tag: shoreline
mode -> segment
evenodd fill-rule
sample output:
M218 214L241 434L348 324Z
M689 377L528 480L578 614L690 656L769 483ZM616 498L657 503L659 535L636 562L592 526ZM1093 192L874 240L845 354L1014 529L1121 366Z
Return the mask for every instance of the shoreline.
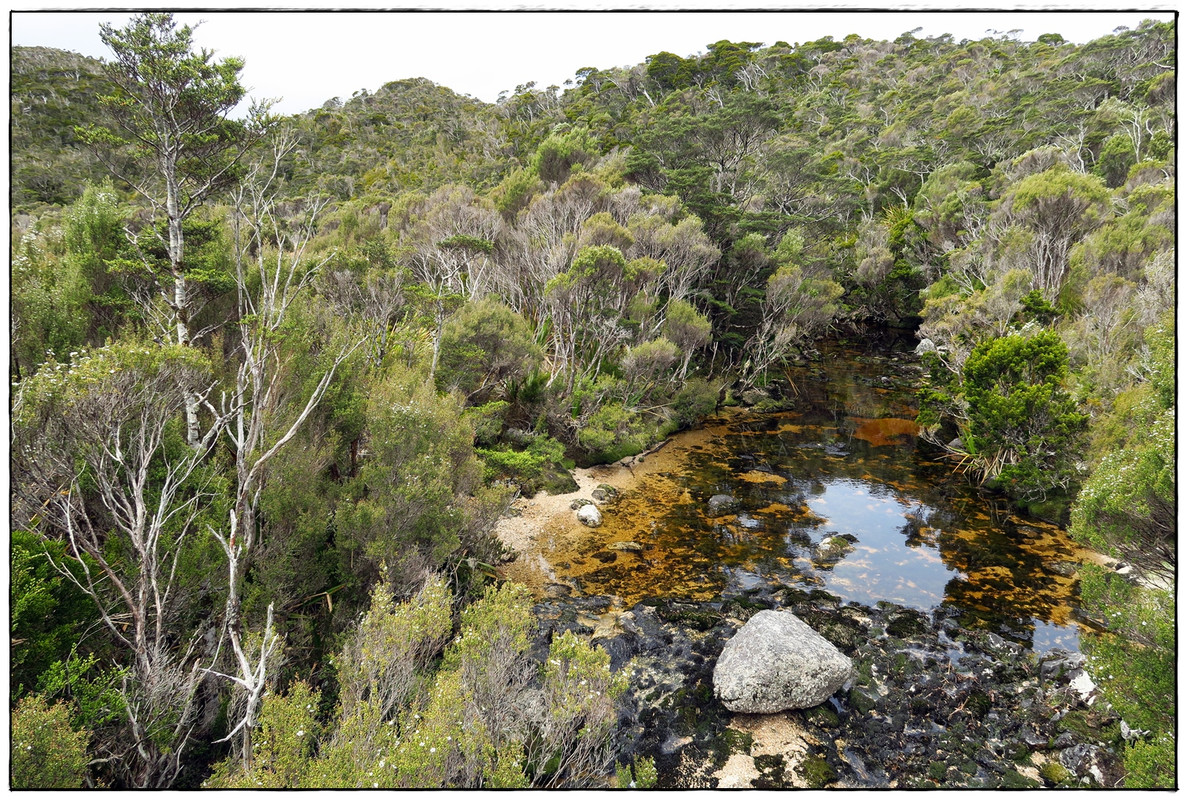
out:
M515 559L498 567L501 577L526 585L539 595L543 595L545 586L558 581L545 555L566 540L587 536L597 531L580 524L570 504L577 499L589 500L601 509L607 504L593 501L592 491L604 483L622 493L632 490L649 475L670 470L691 449L697 447L718 434L723 426L733 420L743 410L729 408L721 410L692 428L674 433L642 453L607 464L572 469L571 474L578 487L575 491L551 496L542 490L532 497L519 497L512 502L507 513L500 517L493 532L501 542L516 553Z

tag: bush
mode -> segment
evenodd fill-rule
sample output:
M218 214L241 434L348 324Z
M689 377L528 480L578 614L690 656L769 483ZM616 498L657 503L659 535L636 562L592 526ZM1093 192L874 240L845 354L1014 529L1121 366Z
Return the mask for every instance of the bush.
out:
M74 731L71 727L69 707L60 702L50 707L41 695L30 695L19 701L11 716L11 789L72 789L83 788L89 762L86 750L90 736L87 730Z
M620 402L607 402L590 416L577 434L578 442L588 455L591 463L609 463L638 453L645 449L656 434L656 428L641 421L639 414L628 411Z
M688 428L696 424L716 410L720 393L720 388L700 378L692 378L683 385L671 401L672 421L676 430Z

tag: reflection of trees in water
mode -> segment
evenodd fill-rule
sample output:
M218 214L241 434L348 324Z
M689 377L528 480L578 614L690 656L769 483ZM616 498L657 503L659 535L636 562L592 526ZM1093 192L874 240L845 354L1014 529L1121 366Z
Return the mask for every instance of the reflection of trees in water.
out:
M630 503L635 518L626 523L607 519L618 537L640 541L648 547L642 554L619 553L610 561L587 554L590 569L578 576L586 593L616 593L626 601L644 596L710 599L750 574L775 583L820 579L806 562L826 530L833 530L808 505L837 482L857 482L875 500L893 499L901 505L902 521L879 516L880 536L897 531L905 545L935 560L936 592L945 580L943 604L960 609L963 625L991 628L1031 645L1035 619L1067 626L1076 597L1076 581L1051 571L1051 561L1074 560L1070 539L1054 526L1020 524L1007 505L980 494L972 485L953 476L949 465L927 463L913 447L876 447L853 435L859 423L848 415L876 418L887 403L905 405L906 392L884 392L869 384L870 376L883 374L880 364L853 364L850 352L821 374L800 382L796 411L738 421L709 445L692 453L661 494ZM739 500L739 511L714 517L708 513L708 498L724 492ZM876 563L880 555L866 553L872 568L894 577L894 563ZM786 480L763 480L747 474L766 472ZM747 529L746 515L760 523ZM946 580L947 569L959 574Z

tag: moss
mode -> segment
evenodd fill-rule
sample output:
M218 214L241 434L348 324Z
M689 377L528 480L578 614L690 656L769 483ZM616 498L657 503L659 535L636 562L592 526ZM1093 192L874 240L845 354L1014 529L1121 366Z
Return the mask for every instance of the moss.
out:
M784 756L780 755L759 755L754 758L755 767L760 772L760 776L752 781L753 787L759 789L780 789L787 788L784 776L786 764Z
M967 709L978 719L983 719L988 713L992 706L992 701L985 692L978 690L974 690L968 697L965 704Z
M1040 786L1039 782L1025 776L1015 770L1011 769L1004 772L1001 781L1001 787L1008 789L1015 789L1036 788Z
M933 761L929 763L928 773L929 777L938 783L943 782L947 772L947 765L941 761Z
M834 728L839 727L840 723L839 717L833 709L826 703L807 710L804 713L806 721L817 726L827 728Z
M856 711L863 715L868 714L876 705L876 699L855 688L850 690L849 695L849 703Z
M1052 785L1059 785L1065 783L1073 777L1071 773L1057 761L1048 761L1039 768L1040 776L1047 782Z
M921 616L910 612L905 612L893 616L886 628L887 633L892 636L900 638L905 638L923 633L927 628Z
M1123 741L1120 732L1120 722L1116 719L1109 719L1092 710L1076 709L1067 712L1058 722L1058 728L1071 732L1088 741L1098 741L1110 744L1117 745Z
M797 772L801 775L808 788L817 789L822 788L836 779L837 775L835 770L824 758L817 756L809 756L797 768Z

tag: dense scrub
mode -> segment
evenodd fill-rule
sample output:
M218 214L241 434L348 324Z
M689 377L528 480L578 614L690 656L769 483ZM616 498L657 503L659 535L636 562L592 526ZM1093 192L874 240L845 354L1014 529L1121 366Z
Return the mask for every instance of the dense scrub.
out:
M184 33L157 21L158 43L179 35L176 57L204 75L194 112L219 121L214 138L188 140L204 156L173 165L192 180L183 214L166 197L178 189L99 122L148 99L115 67L43 48L13 48L12 380L14 737L60 729L69 708L60 767L43 774L110 785L368 785L350 748L381 741L383 785L579 785L610 774L613 755L598 750L613 715L601 705L583 721L559 718L571 673L608 684L621 678L579 642L554 641L563 651L532 665L518 634L491 625L527 625L521 597L486 587L504 553L492 523L513 493L569 486L572 465L613 461L639 452L751 388L775 388L785 363L812 355L812 341L841 325L916 325L930 374L918 422L970 477L1027 505L1036 514L1067 520L1086 543L1124 558L1145 582L1100 577L1085 592L1113 633L1091 643L1091 670L1149 735L1130 747L1130 786L1173 783L1173 687L1126 677L1154 673L1173 645L1173 600L1158 588L1174 570L1174 27L1151 23L1079 46L1054 35L714 44L689 59L659 52L642 65L578 72L571 89L523 84L494 106L421 80L401 80L289 119L228 122L224 113L241 91L236 62L190 54ZM408 675L369 677L384 626L420 626L416 602L433 618L427 643L394 659ZM524 701L525 715L493 715L477 699L493 680ZM498 677L461 642L508 637ZM433 759L401 750L413 735L445 737ZM112 184L102 163L133 166Z

